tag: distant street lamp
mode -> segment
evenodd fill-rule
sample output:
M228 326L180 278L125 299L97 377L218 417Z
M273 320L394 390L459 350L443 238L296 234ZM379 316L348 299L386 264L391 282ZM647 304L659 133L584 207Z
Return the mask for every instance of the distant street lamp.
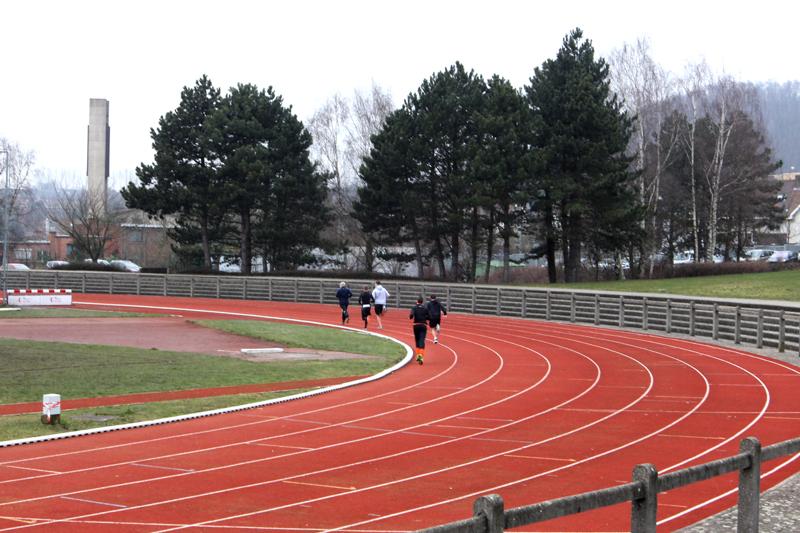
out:
M2 271L2 298L0 298L0 302L7 303L7 281L8 259L9 219L10 203L9 194L10 184L9 151L6 149L0 149L0 152L5 153L5 172L6 176L5 180L4 199L4 212L3 216L4 228L3 248Z

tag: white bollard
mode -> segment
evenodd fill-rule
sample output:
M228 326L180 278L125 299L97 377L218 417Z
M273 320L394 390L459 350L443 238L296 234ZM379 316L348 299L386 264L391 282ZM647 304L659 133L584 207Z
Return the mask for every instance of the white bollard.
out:
M58 394L44 394L43 398L42 415L41 419L43 424L55 424L60 421L61 405L61 396Z

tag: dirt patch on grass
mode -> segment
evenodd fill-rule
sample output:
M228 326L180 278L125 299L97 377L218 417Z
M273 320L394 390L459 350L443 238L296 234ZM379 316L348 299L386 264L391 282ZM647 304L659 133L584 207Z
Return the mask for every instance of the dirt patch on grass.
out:
M158 350L195 353L233 357L259 362L298 360L327 360L353 358L369 358L373 356L292 348L285 348L283 352L259 354L244 354L241 349L270 348L280 348L278 344L224 332L194 324L181 317L147 317L105 318L41 318L0 320L0 338L63 342L81 344L115 345Z

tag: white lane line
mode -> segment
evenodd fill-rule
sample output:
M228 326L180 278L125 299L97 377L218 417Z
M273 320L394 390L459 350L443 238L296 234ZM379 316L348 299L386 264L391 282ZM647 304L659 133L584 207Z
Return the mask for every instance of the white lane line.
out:
M86 503L94 504L104 506L109 506L117 508L128 508L125 505L99 501L95 500L85 499L66 496L61 496L58 498L62 499L81 502Z
M360 492L381 488L470 466L498 457L556 440L564 436L576 433L600 423L622 412L639 402L652 388L654 382L652 374L646 366L636 359L626 354L597 345L580 341L573 341L606 350L626 358L643 368L644 372L649 376L649 385L639 397L620 409L615 413L571 430L515 449L489 455L463 463L446 467L436 471L432 471L359 489L353 492ZM618 447L561 467L498 487L492 488L413 509L390 514L377 518L350 524L326 530L333 531L355 527L420 510L461 500L466 497L483 493L530 480L551 473L609 454L651 437L652 433ZM290 508L296 504L289 504L280 506L198 523L186 527L202 526L208 523L216 523ZM584 354L575 350L567 349L590 360L596 367L598 382L602 374L598 365ZM339 495L333 495L299 502L305 504L330 499ZM559 405L542 412L526 417L520 420L529 420L556 409ZM684 418L693 413L692 409L682 417L665 426L662 430L676 424ZM576 400L596 387L591 387L582 394L561 404L569 403ZM706 381L706 395L703 399L704 402L709 392L708 382ZM702 376L697 369L686 363L687 366ZM515 422L500 426L501 428L516 425ZM162 533L173 530L167 529L157 533ZM693 409L700 408L701 402ZM539 341L544 343L551 344L546 341ZM499 428L487 431L494 431Z
M294 479L341 469L406 455L407 453L436 447L446 443L470 439L471 435L448 439L442 442L424 446L413 450L407 450L386 456L368 459L345 465L340 465L323 470L295 475L282 479L277 479L264 481L245 486L232 487L207 493L181 497L166 501L153 502L141 505L132 510L145 508L219 494L280 482L289 479ZM413 428L419 428L428 426L433 423L450 419L454 417L479 411L500 404L537 387L549 377L551 368L549 361L543 354L526 346L510 343L520 347L541 357L547 362L547 372L537 381L524 390L511 397L504 398L458 413L443 418L392 432L396 433L404 433ZM480 386L480 385L493 379L503 368L503 358L499 353L486 346L467 340L495 354L500 359L500 366L490 375L483 380L468 387L462 388L460 392ZM600 378L600 369L594 361L580 352L570 350L590 361L595 367L597 374L597 379L593 385L563 403L574 401L589 393ZM117 511L106 511L93 514L55 520L50 523L67 521L75 519L82 519L112 513ZM373 436L345 442L332 444L321 447L315 450L320 450L372 439L377 437ZM508 424L502 427L507 427L544 414L554 409L549 409ZM153 480L142 480L137 482L125 483L120 485L130 485L147 482ZM211 468L205 471L220 470L230 467L221 467ZM247 464L277 458L273 457L266 459L246 462ZM456 392L443 396L435 401L460 393ZM499 429L495 428L481 433L487 433ZM163 478L180 476L185 474L178 474L173 476L167 476ZM454 351L455 363L459 359ZM435 400L429 400L420 405L433 402ZM98 487L88 490L95 491L100 490ZM298 502L297 505L302 505L307 502ZM40 497L35 499L44 499L48 497ZM107 486L106 488L114 488L114 486ZM282 457L296 454L287 454ZM359 489L360 492L368 489ZM453 351L450 347L446 349Z
M298 450L313 450L313 448L308 447L294 446L286 445L282 445L271 443L255 442L250 444L257 446L282 448Z
M514 420L514 419L495 418L481 417L462 416L457 419L472 420L490 421L505 422L510 422Z
M2 465L3 467L17 469L21 470L32 471L51 474L59 474L62 472L52 470L48 470L37 468L14 465L6 464L8 465Z
M131 463L131 466L143 467L146 468L159 469L176 471L187 472L194 472L194 469L186 469L174 467L161 466L157 465L151 465L139 463Z
M669 434L660 434L659 437L678 438L698 439L719 440L723 440L727 437L710 436L698 435L691 435Z
M556 461L567 462L575 462L577 459L565 458L546 457L540 456L534 456L511 454L506 455L506 457L518 458L540 460Z
M282 483L309 486L324 488L328 488L347 491L352 491L357 489L357 487L346 487L330 485L316 483L306 482L302 482L287 480Z

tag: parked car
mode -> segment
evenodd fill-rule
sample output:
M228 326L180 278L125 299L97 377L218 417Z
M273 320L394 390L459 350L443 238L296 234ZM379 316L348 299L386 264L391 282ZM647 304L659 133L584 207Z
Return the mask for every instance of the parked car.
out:
M66 266L69 265L69 261L55 260L51 260L46 263L46 268L49 269L53 269Z
M791 251L787 250L780 250L776 251L769 257L768 262L773 263L780 263L793 261L797 261L798 257L796 252Z
M140 266L128 260L113 260L109 263L112 268L129 272L140 272L141 268Z
M773 250L763 249L751 249L746 251L745 252L745 257L747 261L762 261L767 260L774 254Z
M88 258L84 260L84 262L89 263L96 263L94 264L109 266L110 262L104 259L99 259L95 262L94 262L89 258Z
M8 263L7 266L7 270L10 271L27 271L31 270L29 267L24 264L20 263ZM2 266L0 263L0 270L2 270Z

